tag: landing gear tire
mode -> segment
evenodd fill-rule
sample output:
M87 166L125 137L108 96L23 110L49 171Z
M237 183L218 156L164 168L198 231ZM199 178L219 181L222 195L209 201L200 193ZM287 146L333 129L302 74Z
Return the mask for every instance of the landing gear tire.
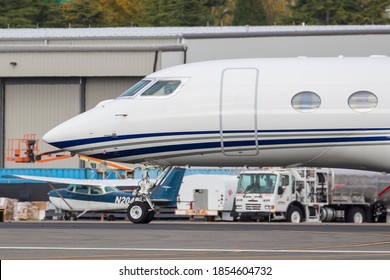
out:
M69 217L69 221L77 221L77 216L74 214L70 214Z
M303 217L301 209L295 206L291 206L288 211L287 214L286 221L292 223L299 223L303 221L302 217Z
M74 214L70 213L66 213L62 218L62 220L69 221L77 221L77 216Z
M131 203L128 208L127 211L127 216L129 220L133 223L148 223L153 220L154 216L154 212L150 211L150 207L147 203L139 201L134 201L136 202Z
M154 218L155 212L153 211L149 211L148 217L147 218L145 222L146 223L150 223Z
M365 221L365 215L364 211L360 208L358 207L354 207L347 211L346 222L351 223L358 223L358 224L366 222Z

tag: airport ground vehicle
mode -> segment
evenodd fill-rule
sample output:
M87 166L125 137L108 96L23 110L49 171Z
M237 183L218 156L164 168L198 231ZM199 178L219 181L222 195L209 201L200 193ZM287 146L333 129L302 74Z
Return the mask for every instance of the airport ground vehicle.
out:
M267 168L263 169L242 171L239 176L219 175L199 175L187 176L184 180L179 193L176 214L194 216L208 216L225 220L241 219L282 220L295 223L304 222L322 222L343 221L355 223L372 222L390 222L390 195L389 176L371 172L348 173L347 170L316 168Z
M233 220L230 214L233 208L238 182L238 176L230 175L191 175L185 177L178 194L177 203L176 215L195 216L204 216L213 219Z
M310 168L271 168L257 171L245 171L241 173L237 191L234 209L232 216L240 218L246 217L257 218L263 218L269 220L286 220L293 223L298 223L303 221L312 222L328 222L339 220L355 223L372 222L385 222L390 210L389 192L390 186L378 191L378 184L370 182L369 177L360 176L359 183L350 182L344 177L336 177L334 169Z

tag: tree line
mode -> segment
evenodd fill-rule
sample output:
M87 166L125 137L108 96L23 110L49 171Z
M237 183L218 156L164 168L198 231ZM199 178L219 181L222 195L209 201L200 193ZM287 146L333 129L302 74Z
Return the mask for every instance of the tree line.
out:
M142 26L195 26L284 25L347 25L370 24L389 24L390 0L0 0L0 28L90 27L119 27Z

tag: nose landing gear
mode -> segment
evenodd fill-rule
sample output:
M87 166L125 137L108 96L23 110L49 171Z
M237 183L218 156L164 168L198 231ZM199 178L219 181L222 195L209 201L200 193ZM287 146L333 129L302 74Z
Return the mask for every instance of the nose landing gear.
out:
M127 216L130 221L134 223L149 223L154 219L155 209L150 197L151 195L151 189L155 186L150 180L147 166L143 170L143 174L142 179L139 184L139 188L135 191L134 196L129 205L127 209Z

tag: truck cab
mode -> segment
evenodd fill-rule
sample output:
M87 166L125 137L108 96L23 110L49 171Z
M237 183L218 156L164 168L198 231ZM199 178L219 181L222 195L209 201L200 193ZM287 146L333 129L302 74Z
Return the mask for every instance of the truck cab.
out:
M298 223L306 219L312 218L319 220L321 215L320 211L323 206L328 203L328 186L331 182L332 175L327 171L311 168L271 168L269 169L245 171L240 174L235 203L234 211L232 215L241 219L247 217L258 219L273 220L286 220L290 222Z
M236 196L235 209L239 217L249 216L250 217L258 217L271 218L271 215L281 211L285 211L291 199L293 193L295 193L295 179L289 172L281 170L261 170L257 171L245 171L240 174L237 192Z

